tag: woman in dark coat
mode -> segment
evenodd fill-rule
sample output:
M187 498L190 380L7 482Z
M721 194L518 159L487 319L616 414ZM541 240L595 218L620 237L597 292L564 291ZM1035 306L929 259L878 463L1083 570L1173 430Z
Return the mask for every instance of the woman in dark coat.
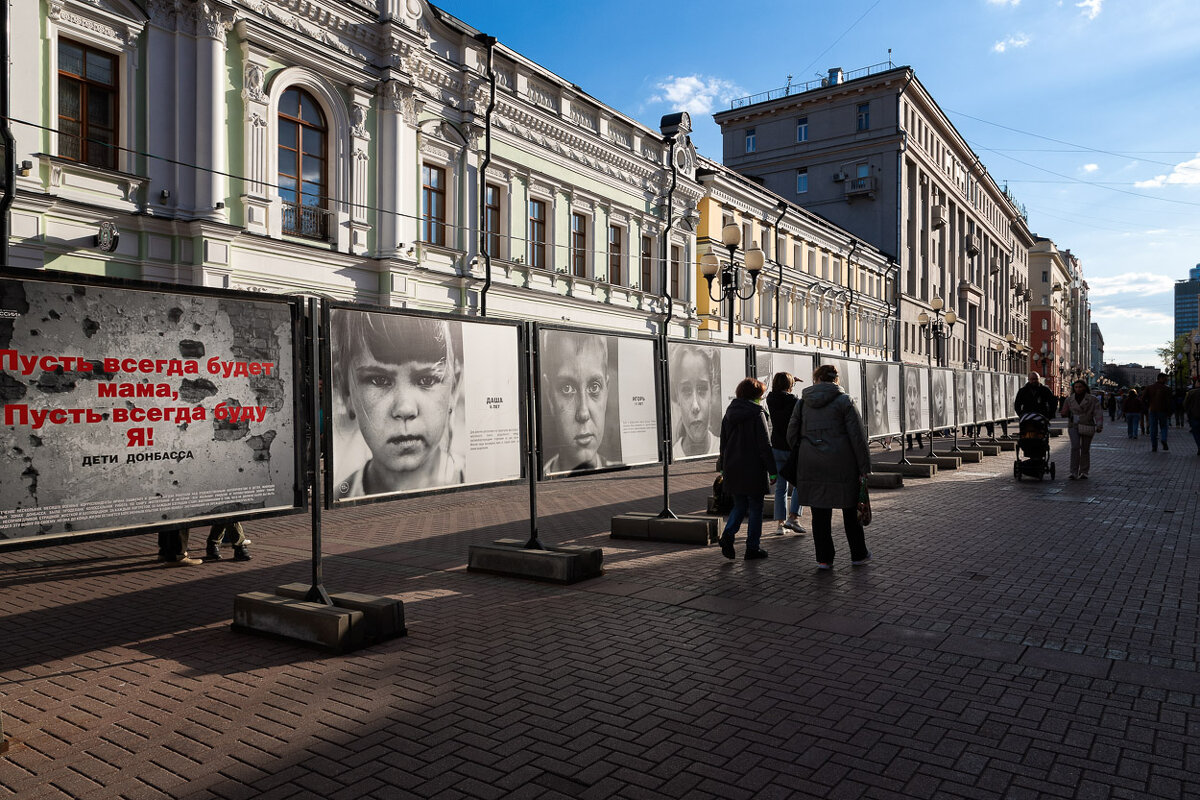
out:
M871 471L867 440L859 413L850 399L837 384L838 376L835 366L823 365L814 372L813 385L804 390L788 428L788 444L800 447L796 489L803 504L812 509L812 533L819 569L831 569L835 554L831 530L833 508L841 509L853 566L866 563L871 557L865 543L865 532L857 517L857 506L860 484Z
M766 413L760 405L766 386L755 378L746 378L737 385L734 399L727 409L722 422L717 469L722 473L724 492L733 496L734 504L720 540L722 554L729 559L735 558L733 540L745 517L749 520L746 544L745 560L765 559L768 553L759 547L762 528L763 497L776 477L776 469L765 422Z

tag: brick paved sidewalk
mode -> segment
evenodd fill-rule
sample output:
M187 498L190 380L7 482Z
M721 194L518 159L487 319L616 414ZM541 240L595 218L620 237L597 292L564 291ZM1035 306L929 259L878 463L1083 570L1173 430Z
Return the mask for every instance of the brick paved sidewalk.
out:
M254 523L254 561L165 570L155 565L152 536L0 554L4 609L0 622L0 706L13 747L0 760L0 796L97 798L718 797L1194 797L1200 795L1197 591L1200 557L1195 535L1200 460L1186 431L1171 429L1172 451L1155 453L1114 424L1097 438L1090 481L1015 482L1009 453L874 497L870 566L850 568L842 545L833 572L816 572L808 535L764 536L765 562L727 561L714 549L607 539L612 513L660 508L661 469L649 469L544 483L539 499L544 540L604 546L606 576L569 588L465 573L468 544L528 534L525 487L489 489L330 513L325 521L327 587L403 598L411 636L342 658L228 631L234 594L308 578L307 516ZM676 510L699 511L711 481L711 461L675 468ZM1052 440L1061 476L1067 470L1066 437Z

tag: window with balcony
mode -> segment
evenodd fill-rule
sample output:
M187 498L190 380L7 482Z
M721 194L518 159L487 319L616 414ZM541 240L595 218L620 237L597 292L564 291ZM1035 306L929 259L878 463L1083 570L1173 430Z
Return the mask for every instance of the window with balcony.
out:
M323 240L327 236L326 225L327 165L326 148L328 133L325 118L314 97L302 89L290 88L283 93L280 99L278 117L278 183L282 206L282 233Z
M809 135L807 117L798 118L796 130L796 142L800 143L808 141Z
M587 228L588 218L584 214L572 213L571 218L570 258L572 274L578 277L587 277L587 272Z
M869 103L862 103L857 106L856 131L864 131L869 130L870 126L869 109Z
M58 155L64 158L108 169L116 169L117 160L118 58L114 55L61 38L58 47Z
M528 235L529 263L531 267L546 269L548 265L547 258L546 231L547 209L545 200L531 199L529 205L529 231Z
M446 187L445 169L425 163L422 167L422 224L421 237L424 242L435 245L446 246Z

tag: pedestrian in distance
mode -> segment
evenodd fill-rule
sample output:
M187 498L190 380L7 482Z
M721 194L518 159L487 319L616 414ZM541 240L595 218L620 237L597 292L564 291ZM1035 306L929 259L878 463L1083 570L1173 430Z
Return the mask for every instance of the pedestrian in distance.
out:
M1135 388L1131 389L1125 397L1123 403L1123 415L1127 425L1127 438L1137 440L1139 435L1142 413L1144 407L1141 398Z
M755 378L746 378L737 385L734 398L727 409L722 421L717 469L721 473L726 493L733 496L733 506L720 539L721 553L728 559L735 559L734 538L744 519L748 521L745 556L746 561L767 558L767 551L759 546L762 530L763 497L776 479L776 466L766 425L766 413L761 404L766 386Z
M1014 402L1014 409L1019 417L1031 413L1036 413L1044 416L1048 419L1052 418L1054 411L1054 396L1050 389L1041 383L1039 372L1031 371L1028 375L1028 382L1017 392Z
M1168 451L1168 432L1170 421L1172 398L1172 394L1167 382L1167 375L1163 373L1158 373L1156 383L1145 388L1142 394L1142 398L1147 414L1147 424L1152 446L1152 452L1157 452L1160 440L1163 451Z
M1087 382L1078 379L1072 385L1072 391L1062 403L1060 414L1069 420L1068 432L1071 444L1070 461L1070 480L1087 479L1090 468L1090 448L1093 437L1103 430L1103 412L1096 397L1089 393Z
M789 531L796 533L804 533L804 529L800 524L800 506L798 492L782 476L781 471L790 453L786 435L788 425L798 400L792 392L794 386L798 379L785 371L774 374L771 392L765 397L771 425L770 439L776 467L776 479L773 512L773 518L777 524L776 535L782 535Z
M858 519L857 506L861 486L871 471L867 438L857 409L838 384L838 373L832 365L823 365L814 372L813 385L805 389L788 427L788 443L799 450L796 485L802 504L810 507L812 515L812 533L818 570L829 570L836 556L832 536L832 514L834 509L841 509L852 565L863 565L872 558L865 542L865 532Z
M1191 433L1197 446L1197 455L1200 456L1200 377L1195 377L1193 381L1193 387L1185 396L1182 407L1189 424Z

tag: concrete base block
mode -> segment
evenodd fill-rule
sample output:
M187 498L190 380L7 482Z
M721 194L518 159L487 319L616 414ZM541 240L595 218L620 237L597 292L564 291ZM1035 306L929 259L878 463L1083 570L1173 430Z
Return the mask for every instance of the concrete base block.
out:
M677 518L659 518L657 513L645 512L629 512L612 518L610 537L617 539L641 539L652 541L705 545L715 541L719 535L720 518L705 516L681 516Z
M873 473L889 473L901 475L905 477L932 478L936 473L938 468L936 464L916 463L903 464L891 462L893 463L872 463Z
M883 473L873 472L868 477L868 487L874 489L890 489L903 487L903 476L898 473Z
M998 440L997 445L1000 451L1006 451L1011 452L1016 450L1016 442L1009 440Z
M987 443L977 443L969 446L973 449L977 449L986 456L994 456L999 455L1001 451L1001 447L999 444Z
M962 463L978 463L982 462L984 454L981 450L967 449L961 449L957 451L949 450L935 450L935 456L946 456L961 458Z
M390 598L374 596L351 592L329 594L329 596L335 607L358 611L363 614L364 638L369 644L401 637L407 634L403 602ZM311 587L302 583L295 583L276 587L275 592L276 596L303 600Z
M525 541L517 539L500 539L489 545L472 545L469 549L468 570L558 583L569 584L602 575L602 549L576 546L553 546L542 550L524 549Z
M917 463L934 464L940 469L958 469L962 465L962 460L957 457L936 455L934 456L926 456L910 457L910 461Z
M342 653L361 648L364 644L363 612L290 599L261 592L251 592L235 596L233 631L255 633L280 637L324 648L336 653Z

